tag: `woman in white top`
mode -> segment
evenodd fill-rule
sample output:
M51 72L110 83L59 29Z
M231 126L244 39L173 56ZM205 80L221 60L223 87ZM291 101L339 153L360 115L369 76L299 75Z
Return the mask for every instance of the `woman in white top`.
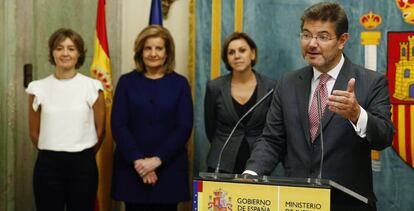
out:
M77 71L82 65L85 59L85 53L84 42L81 36L73 30L62 28L53 33L49 39L49 62L56 67L54 73L43 79L31 82L26 91L29 95L29 123L31 140L39 151L34 170L33 183L37 211L49 210L58 211L93 211L95 202L98 182L98 177L95 154L102 142L104 136L105 108L102 85L99 81L83 75Z

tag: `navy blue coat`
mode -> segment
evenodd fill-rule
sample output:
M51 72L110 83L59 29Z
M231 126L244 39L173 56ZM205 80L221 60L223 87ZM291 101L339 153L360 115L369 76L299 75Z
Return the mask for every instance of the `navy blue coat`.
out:
M114 97L111 123L113 136L116 144L112 183L112 195L114 199L134 203L174 203L189 200L188 173L188 161L186 145L191 133L193 121L193 111L190 87L186 79L175 72L168 74L159 79L150 79L135 70L120 77ZM162 161L162 165L155 170L159 180L154 186L143 183L141 178L135 170L133 164L134 160L157 155Z

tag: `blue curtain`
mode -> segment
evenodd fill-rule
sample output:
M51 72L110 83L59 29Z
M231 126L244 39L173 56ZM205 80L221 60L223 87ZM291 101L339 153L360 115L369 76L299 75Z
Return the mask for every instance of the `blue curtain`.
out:
M309 0L291 0L287 1L277 0L244 0L243 11L243 31L249 34L255 41L258 46L258 62L254 68L258 71L276 80L287 71L291 71L306 65L301 56L299 39L300 25L300 17L306 7L321 1ZM355 63L364 66L364 48L361 44L360 33L366 30L359 23L359 17L371 11L382 16L382 23L376 30L381 32L381 42L377 49L377 71L385 74L387 66L387 31L414 31L414 26L404 22L400 11L397 7L394 0L341 0L340 2L346 10L350 24L349 32L350 38L344 53ZM204 130L203 113L203 104L206 82L210 79L211 55L211 28L212 0L196 1L196 56L195 107L195 165L194 172L196 176L199 171L206 171L206 156L209 146ZM379 210L388 211L414 210L414 170L401 160L391 147L381 152L380 157L381 172L374 172L375 191L378 199L377 205ZM221 27L221 36L222 40L234 30L234 0L222 0ZM226 74L225 64L221 64L221 73Z

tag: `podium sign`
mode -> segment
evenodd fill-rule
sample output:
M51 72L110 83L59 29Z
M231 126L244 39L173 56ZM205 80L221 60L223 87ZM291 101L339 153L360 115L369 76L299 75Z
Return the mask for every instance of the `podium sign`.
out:
M330 211L330 197L331 191L329 187L322 188L320 187L302 187L278 185L261 183L252 183L237 181L220 181L198 180L194 180L194 199L193 210L204 211Z
M329 211L331 202L330 203L330 198L331 190L323 188L298 187L280 186L276 186L279 190L278 195L280 199L279 202L279 209L277 210L286 211Z

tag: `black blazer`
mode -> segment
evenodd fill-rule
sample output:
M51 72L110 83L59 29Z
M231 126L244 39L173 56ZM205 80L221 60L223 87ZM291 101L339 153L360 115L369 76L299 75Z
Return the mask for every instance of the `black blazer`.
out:
M346 90L348 81L352 78L356 80L355 91L358 102L367 112L368 118L366 137L362 138L356 134L349 120L333 113L327 109L323 117L324 149L323 178L330 179L374 201L375 199L373 188L371 164L371 149L381 150L391 145L394 133L394 129L391 121L390 104L388 82L385 76L378 73L353 64L346 57L344 63L332 90ZM319 134L313 144L310 139L308 113L311 85L313 74L312 67L309 66L286 74L278 82L267 118L266 124L261 137L255 146L251 156L246 165L246 169L252 170L261 175L270 173L279 161L284 162L286 176L290 177L311 178L316 178L319 172L321 153Z
M231 74L227 74L216 79L208 82L207 85L204 103L205 114L205 127L207 136L210 143L211 144L207 160L207 166L211 168L215 168L217 164L220 151L223 146L225 141L233 128L236 124L240 117L238 115L234 107L230 90L231 82ZM265 122L266 114L271 102L271 95L266 100L259 105L253 112L252 115L247 124L240 123L228 144L224 150L222 157L220 169L229 172L233 172L239 147L244 137L245 137L251 150L257 138L261 133ZM257 81L257 99L260 99L275 86L275 81L268 78L255 72Z

